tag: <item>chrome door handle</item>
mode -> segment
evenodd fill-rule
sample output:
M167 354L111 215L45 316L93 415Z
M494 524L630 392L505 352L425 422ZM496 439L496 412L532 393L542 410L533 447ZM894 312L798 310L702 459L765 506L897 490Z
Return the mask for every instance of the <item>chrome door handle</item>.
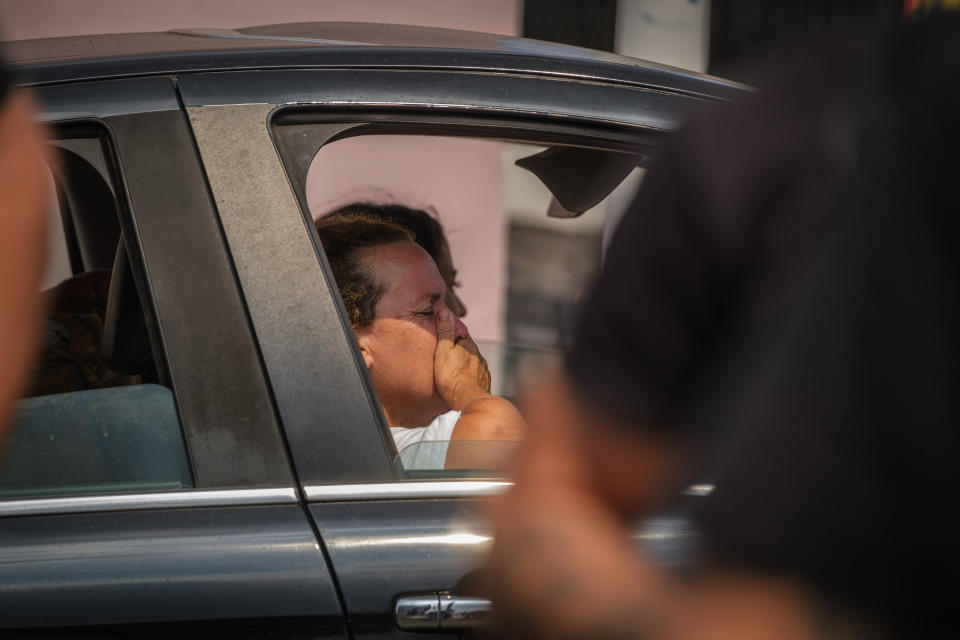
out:
M443 592L401 597L396 602L395 613L398 629L410 631L452 631L480 628L489 624L493 616L493 606L490 600L483 598L456 596Z
M395 617L398 628L402 630L415 631L439 630L439 593L402 597L397 600L395 607Z
M439 594L440 630L456 630L480 628L489 624L493 618L493 604L489 599L473 597L455 596L448 594Z

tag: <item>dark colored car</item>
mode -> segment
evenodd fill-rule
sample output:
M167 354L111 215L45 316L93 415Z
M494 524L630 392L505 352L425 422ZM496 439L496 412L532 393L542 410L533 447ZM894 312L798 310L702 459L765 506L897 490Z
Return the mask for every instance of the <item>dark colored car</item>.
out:
M32 88L58 157L52 173L68 280L101 273L108 290L101 310L65 309L49 320L44 363L60 377L22 402L0 471L0 635L93 637L143 634L296 637L444 637L484 623L489 604L474 591L475 571L490 540L481 516L483 501L509 484L483 473L404 472L361 361L307 208L306 174L317 151L336 140L372 135L436 135L503 140L546 147L557 161L533 168L567 210L582 210L605 194L696 106L740 93L743 88L720 80L603 53L518 38L373 24L295 24L244 29L77 37L5 43L4 54ZM95 337L93 350L80 358L71 342L83 330ZM106 372L124 376L124 384L83 385ZM686 532L661 522L653 538L682 537ZM598 167L614 181L585 176ZM69 389L55 386L75 377L81 384Z

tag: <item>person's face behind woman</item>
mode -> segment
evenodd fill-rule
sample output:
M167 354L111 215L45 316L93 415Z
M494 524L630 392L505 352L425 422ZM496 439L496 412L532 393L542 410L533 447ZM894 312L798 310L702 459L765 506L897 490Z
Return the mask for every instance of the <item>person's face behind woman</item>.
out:
M462 301L456 294L455 289L461 285L457 280L457 271L454 266L449 246L445 237L441 233L436 259L436 265L446 285L446 306L458 317L464 317L467 313L467 309Z

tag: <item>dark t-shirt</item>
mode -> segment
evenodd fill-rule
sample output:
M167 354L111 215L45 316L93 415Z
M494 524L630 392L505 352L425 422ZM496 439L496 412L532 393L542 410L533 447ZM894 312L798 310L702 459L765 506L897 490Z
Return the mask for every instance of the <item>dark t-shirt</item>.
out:
M641 428L675 432L710 444L701 473L717 484L699 515L708 552L716 562L792 577L840 603L860 607L886 618L899 635L915 637L952 625L952 596L960 582L960 546L954 541L959 486L953 466L960 450L960 279L957 260L960 222L960 16L937 16L911 26L883 46L834 48L808 59L805 67L739 104L723 105L694 119L667 143L612 241L600 280L585 305L580 330L567 359L567 371L584 400Z

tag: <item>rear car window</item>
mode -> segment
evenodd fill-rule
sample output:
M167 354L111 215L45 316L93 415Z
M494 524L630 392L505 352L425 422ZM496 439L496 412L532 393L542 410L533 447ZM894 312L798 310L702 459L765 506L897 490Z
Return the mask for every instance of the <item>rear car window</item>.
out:
M185 443L173 394L161 366L162 360L142 277L138 276L138 254L124 236L119 218L125 200L110 164L107 133L95 125L85 124L74 129L57 130L62 136L51 141L56 159L51 175L52 201L48 263L42 293L46 305L40 347L26 394L16 409L0 466L0 500L185 489L193 486Z

